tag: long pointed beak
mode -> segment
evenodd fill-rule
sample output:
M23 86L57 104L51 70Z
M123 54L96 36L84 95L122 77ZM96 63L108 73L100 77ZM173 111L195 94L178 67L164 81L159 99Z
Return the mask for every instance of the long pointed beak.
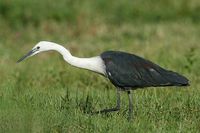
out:
M35 51L34 49L30 51L27 53L27 54L20 58L17 62L18 63L24 60L32 55Z

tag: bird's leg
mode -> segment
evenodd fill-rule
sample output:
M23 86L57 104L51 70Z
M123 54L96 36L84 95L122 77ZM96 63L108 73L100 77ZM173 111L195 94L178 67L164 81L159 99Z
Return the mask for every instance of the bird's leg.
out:
M130 121L132 119L133 115L133 109L132 96L131 91L126 92L128 93L129 103L129 115L128 113L129 117L128 115L128 121Z
M116 107L108 109L104 109L99 111L94 112L94 114L102 113L106 113L120 110L120 90L118 87L117 90L116 95L117 93L116 97L117 95L117 99L116 103L117 101Z

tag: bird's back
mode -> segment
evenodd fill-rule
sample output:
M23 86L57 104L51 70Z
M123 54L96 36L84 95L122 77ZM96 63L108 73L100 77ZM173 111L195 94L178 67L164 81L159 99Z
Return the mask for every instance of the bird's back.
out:
M113 84L118 87L126 89L134 88L132 89L155 86L153 87L160 86L184 86L189 85L188 80L188 79L178 73L167 70L147 60L133 54L117 51L107 51L101 54L101 55L106 67L106 72L108 77Z

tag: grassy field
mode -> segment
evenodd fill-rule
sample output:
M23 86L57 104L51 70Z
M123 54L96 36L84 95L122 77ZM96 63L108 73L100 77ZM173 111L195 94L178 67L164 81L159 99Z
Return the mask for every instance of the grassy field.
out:
M96 3L91 0L86 0L86 2L77 2L61 0L61 3L53 6L50 1L34 3L30 1L16 0L15 4L10 1L2 0L0 3L0 64L0 132L4 133L11 132L93 132L185 132L200 132L200 43L199 4L198 0L180 0L178 3L171 0L162 1L154 5L155 0L143 4L138 0L133 4L135 8L132 8L128 0L116 2L112 0L108 3L104 0L97 0ZM133 91L134 113L134 119L131 123L127 121L127 113L128 101L126 93L122 93L122 107L119 113L114 113L106 115L91 115L88 113L104 108L108 108L115 105L115 89L108 80L94 73L88 71L75 68L67 64L58 53L53 52L43 53L33 57L17 65L16 61L27 52L40 40L47 40L62 44L71 51L73 55L80 57L86 57L95 56L106 50L119 50L133 53L148 59L162 66L162 67L176 71L184 75L190 79L191 87L181 88L174 87L158 88L140 89ZM51 11L45 12L48 7L54 8ZM65 2L68 2L67 9L63 6ZM34 4L39 5L36 9ZM110 8L109 3L114 6ZM28 9L26 5L30 5Z

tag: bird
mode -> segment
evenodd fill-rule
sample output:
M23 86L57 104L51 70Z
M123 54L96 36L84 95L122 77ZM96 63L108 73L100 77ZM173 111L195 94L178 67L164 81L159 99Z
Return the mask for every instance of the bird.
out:
M152 87L181 86L189 86L189 80L184 76L176 72L162 68L162 67L148 60L134 54L129 53L121 51L106 51L102 53L98 56L87 58L81 58L73 56L68 49L61 45L53 42L47 41L40 41L33 47L31 51L26 54L16 62L18 63L30 57L42 52L49 51L56 51L60 53L65 61L71 65L75 67L86 69L104 76L106 78L115 86L116 90L116 106L112 108L106 109L101 110L93 112L93 114L99 114L111 112L120 110L120 95L122 91L127 93L129 102L128 113L128 120L131 120L133 117L133 113L132 90L140 89L145 88Z

